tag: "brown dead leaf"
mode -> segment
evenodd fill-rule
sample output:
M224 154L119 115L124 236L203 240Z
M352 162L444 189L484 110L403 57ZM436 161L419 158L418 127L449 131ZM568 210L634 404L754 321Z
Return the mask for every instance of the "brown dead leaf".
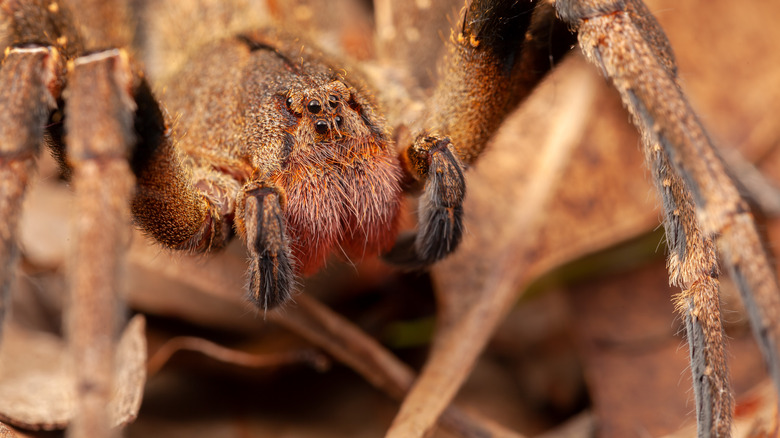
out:
M370 383L396 400L403 397L414 379L413 371L357 326L304 293L295 298L298 303L291 303L282 309L269 312L265 317L268 321L284 327L322 349L360 374ZM175 308L175 303L182 302L194 297L217 311L232 309L232 315L247 315L250 304L243 299L243 277L246 266L243 258L229 251L207 258L164 253L138 238L133 244L128 259L132 266L146 271L148 275L154 275L180 285L172 294L166 293L155 301L155 309ZM450 407L445 412L442 422L458 436L477 437L489 431L496 436L519 437L508 430ZM200 322L204 309L197 309L191 314L186 307L178 316ZM266 324L252 312L249 316L259 328ZM131 294L130 301L141 305L144 301L134 299ZM169 304L160 304L162 300Z
M391 67L405 72L411 76L424 88L429 88L434 85L437 69L436 62L444 52L442 41L447 39L453 22L457 21L458 13L464 2L448 0L431 0L423 2L411 0L376 0L374 4L376 23L376 42L381 62Z
M590 438L594 436L596 428L594 416L588 412L583 412L557 428L537 437L538 438Z
M33 430L51 430L65 428L73 416L75 392L75 383L72 371L74 366L67 354L66 345L62 339L49 334L34 332L9 324L4 333L4 341L0 350L0 419L14 425ZM136 315L128 324L117 347L115 378L116 385L110 409L114 426L124 425L136 418L140 406L145 378L146 345L144 335L144 318Z

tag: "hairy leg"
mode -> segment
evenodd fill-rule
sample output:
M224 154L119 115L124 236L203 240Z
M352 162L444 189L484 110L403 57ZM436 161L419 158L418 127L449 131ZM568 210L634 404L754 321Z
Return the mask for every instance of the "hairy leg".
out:
M700 231L684 230L685 238L693 240L700 234L699 242L686 245L699 245L692 257L701 261L690 277L680 276L674 282L687 289L681 296L692 304L711 302L712 287L695 287L710 282L707 278L713 275L708 254L712 239L719 235L725 250L725 260L740 290L749 313L754 333L761 347L775 383L780 391L780 361L778 357L780 342L780 327L776 322L780 316L780 292L774 271L763 248L751 213L728 174L704 128L685 97L678 82L673 54L665 35L644 4L637 0L592 0L580 2L555 0L554 4L561 18L577 29L581 46L589 60L601 68L604 75L613 81L642 135L644 146L652 157L655 147L666 156L669 164L682 181L676 187L685 186L685 191L690 193ZM718 411L731 409L731 399L714 394L728 387L728 383L721 381L712 384L708 390L696 389L697 396L713 398L696 402L698 407L710 405L712 413L698 413L700 436L724 436L729 434L730 412ZM686 215L685 201L679 198L664 207L677 205ZM718 342L720 337L703 333L707 342ZM697 352L692 352L694 375L701 364L696 362ZM673 228L667 220L667 234L676 235ZM707 345L707 351L717 351L722 347ZM684 246L678 245L672 249L672 257ZM710 317L714 317L715 310L708 310ZM693 334L694 342L698 336L695 329ZM683 222L693 220L684 216ZM717 372L723 377L724 369ZM705 309L692 309L701 313Z
M386 258L397 264L414 267L429 265L455 250L462 234L462 202L465 192L462 171L477 159L508 113L522 101L568 50L573 40L566 27L556 20L552 6L539 2L504 2L493 0L476 0L467 6L460 28L454 29L442 69L442 77L429 104L429 114L424 123L424 130L401 154L408 178L424 186L420 201L418 230L416 236L402 236Z
M118 297L123 257L128 241L131 221L128 207L134 181L128 160L135 138L133 123L135 104L131 94L133 78L126 54L117 50L109 50L78 58L70 64L65 126L68 140L68 161L72 167L73 186L76 195L75 204L78 214L73 225L75 239L69 272L71 297L67 314L66 328L71 352L76 364L76 412L67 435L74 437L97 437L112 436L117 432L110 423L108 407L113 395L113 368L118 328Z
M724 340L725 336L721 319L717 256L714 239L703 235L696 218L695 206L689 192L681 179L674 172L660 146L645 149L663 205L664 223L669 254L667 262L671 284L681 288L682 292L675 297L676 310L682 315L689 347L692 378L695 396L697 421L699 430L713 436L729 436L732 422L734 402L729 382Z

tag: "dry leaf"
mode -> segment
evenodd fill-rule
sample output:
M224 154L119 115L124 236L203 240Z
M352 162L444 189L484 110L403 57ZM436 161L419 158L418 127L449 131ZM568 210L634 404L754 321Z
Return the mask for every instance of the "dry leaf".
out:
M695 420L690 414L694 407L690 379L688 350L682 337L679 317L675 314L670 297L675 292L667 283L663 260L658 260L653 263L593 280L573 288L570 294L576 322L574 327L590 390L594 413L599 419L599 437L661 436L677 430L680 426ZM728 332L730 357L734 359L730 368L733 388L739 393L756 385L765 376L761 355L744 320ZM727 320L739 319L732 309L726 316Z
M6 329L0 355L0 419L14 425L33 430L44 430L61 429L67 426L73 415L75 392L75 383L72 371L74 365L67 355L65 341L50 334L31 331L9 324ZM144 335L144 320L142 316L137 316L130 321L117 346L115 378L116 385L110 409L114 426L124 425L136 418L140 406L145 378L146 345Z
M322 349L360 374L370 383L397 400L404 396L414 378L413 371L372 338L352 323L305 294L296 298L297 303L292 303L282 309L267 313L265 317L268 321L282 326ZM246 267L243 258L227 252L205 259L189 256L173 256L159 252L148 244L138 242L132 246L128 259L132 265L180 286L172 295L156 300L154 309L174 307L174 303L193 297L202 302L209 302L214 309L233 309L233 315L245 314L250 305L242 298L243 288L236 282L242 277ZM489 431L497 436L518 437L501 427L463 413L454 408L448 408L442 421L463 437L477 437ZM184 313L179 315L199 320L202 310L195 313ZM262 326L265 322L253 315L255 325ZM156 257L148 258L148 251L156 252ZM160 306L163 299L170 304Z

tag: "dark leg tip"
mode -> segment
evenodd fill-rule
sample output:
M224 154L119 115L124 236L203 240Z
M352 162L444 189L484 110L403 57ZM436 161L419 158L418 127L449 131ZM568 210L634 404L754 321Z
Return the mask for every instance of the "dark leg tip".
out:
M451 207L436 206L428 209L421 220L421 230L417 235L415 242L416 251L420 259L427 264L431 264L444 258L454 251L460 243L462 236L462 223L463 209L461 205Z
M285 253L280 256L274 257L264 255L251 261L249 268L248 297L257 307L267 311L282 305L291 298L294 284L294 278L293 269L289 257Z
M296 274L285 229L285 219L280 203L280 195L275 189L257 184L250 184L244 189L245 197L237 209L238 216L244 225L244 236L250 257L250 264L248 272L248 293L250 301L265 311L272 309L283 304L291 298Z
M465 194L465 181L463 173L463 165L453 152L448 138L427 137L417 143L411 152L412 163L420 175L425 175L425 187L420 199L420 209L417 235L404 235L399 238L395 245L383 258L389 262L409 269L420 269L432 264L452 253L458 246L462 238L463 202Z
M419 231L415 243L415 247L420 259L429 264L438 261L454 251L460 242L462 235L463 200L465 195L465 182L462 165L449 146L449 139L436 142L430 153L430 165L424 192L420 201Z

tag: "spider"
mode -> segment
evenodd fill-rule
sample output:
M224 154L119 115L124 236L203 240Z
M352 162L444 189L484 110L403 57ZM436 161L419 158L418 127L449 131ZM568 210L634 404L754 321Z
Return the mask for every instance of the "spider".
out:
M690 344L698 426L702 436L729 436L733 403L726 372L718 298L718 271L714 238L723 242L726 263L738 285L773 378L780 383L776 320L779 307L777 282L750 213L679 86L671 46L647 8L639 0L472 1L465 6L453 32L442 75L424 115L409 123L390 111L386 121L360 69L333 60L314 45L284 29L248 29L213 36L179 63L177 71L151 87L137 61L121 48L128 40L125 27L115 26L106 33L75 25L64 2L38 1L1 3L6 44L0 95L2 214L0 261L4 289L8 289L16 251L14 240L19 205L44 137L72 180L82 214L70 288L76 293L69 317L74 354L92 358L81 367L82 414L74 424L74 436L104 436L108 427L99 420L108 383L95 379L111 346L100 331L115 324L90 310L110 307L128 213L146 233L168 248L196 251L218 250L236 233L245 244L249 255L248 296L264 311L290 300L298 277L317 271L331 254L342 252L350 259L379 254L394 264L416 268L428 266L455 251L461 238L465 171L480 155L502 120L561 58L571 42L565 28L576 31L582 52L615 85L641 134L645 153L663 203L671 282L684 290L677 300ZM402 191L420 191L419 227L414 234L398 234ZM109 22L115 13L105 9L96 14Z

